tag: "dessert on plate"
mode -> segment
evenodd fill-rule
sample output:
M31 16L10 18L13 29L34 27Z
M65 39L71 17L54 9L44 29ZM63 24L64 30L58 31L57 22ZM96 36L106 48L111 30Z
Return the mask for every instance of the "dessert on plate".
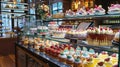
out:
M94 9L94 14L97 15L104 15L105 13L105 9L102 8L102 5L97 6L97 4Z
M106 67L112 67L112 63L110 58L106 58L104 61Z
M65 16L66 17L74 17L75 16L75 12L73 12L73 11L69 9L69 10L66 11Z
M83 67L82 60L81 62L80 58L75 58L74 62L74 66L72 67Z
M93 8L91 8L87 11L88 15L94 15L95 12Z
M87 15L87 11L83 8L81 8L77 10L76 15L77 17L82 16L83 16Z
M120 4L111 4L110 8L109 6L108 9L108 14L120 14Z

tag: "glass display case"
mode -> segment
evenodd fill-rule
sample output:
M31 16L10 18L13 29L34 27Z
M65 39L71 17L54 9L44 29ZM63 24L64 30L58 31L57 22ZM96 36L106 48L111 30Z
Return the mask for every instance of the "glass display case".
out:
M28 12L28 6L27 2L25 2L22 0L17 1L13 2L8 0L4 1L6 0L2 0L1 2L0 0L1 9L2 23L3 23L2 26L2 31L3 35L2 33L3 37L12 37L8 35L13 35L17 34L13 31L15 31L17 26L17 21L19 24L18 23L19 27L22 27L21 20L17 19L18 16L26 15Z
M51 62L55 65L59 66L57 67L62 67L58 65L60 64L66 67L72 66L74 66L73 67L77 65L76 62L78 62L80 60L87 63L92 62L91 65L95 66L95 65L98 65L102 63L102 65L105 65L109 67L107 64L108 64L107 59L112 59L108 62L112 62L110 64L111 67L116 64L120 64L118 62L118 60L120 56L118 56L119 54L119 48L112 45L104 45L107 43L102 43L102 45L94 45L87 43L87 39L69 38L70 39L62 38L57 38L53 37L54 35L59 34L58 36L64 32L61 33L59 30L54 30L56 31L56 34L49 35L45 35L43 36L39 35L38 30L38 26L42 25L41 24L40 22L37 22L37 20L33 21L38 23L32 23L31 20L28 24L27 21L23 21L25 22L25 28L23 29L23 33L21 33L22 37L19 38L16 46L17 50L19 48L22 50L29 52L31 54L35 54L35 55L31 57L33 57L37 54L38 56L36 57L41 57L43 58L41 55L44 55L44 58L45 59L48 60L48 61L49 62L44 62L44 60L38 58L36 59L43 61L43 62L48 64L50 67ZM48 26L50 22L52 27L60 23L58 22L61 21L60 25L61 24L64 22L64 26L68 21L74 22L69 24L71 24L71 25L76 22L77 22L78 26L72 28L73 31L74 30L78 27L81 22L94 22L94 25L93 23L92 27L102 25L101 23L107 22L107 20L112 20L111 23L113 20L116 21L115 24L119 22L118 20L120 19L120 15L93 15L95 16L90 16L72 17L68 18L68 17L56 19L52 19L48 21L49 20L45 21L45 19L42 24L46 26ZM97 61L96 63L95 60L96 58L101 59L99 58L104 59L99 62ZM52 31L52 28L48 28L48 33ZM62 28L58 26L59 29L61 29ZM90 56L94 58L87 57ZM114 57L116 59L113 59L113 55ZM51 61L55 60L55 62L53 62ZM65 29L63 26L62 29ZM72 58L71 62L70 59L70 58ZM82 65L85 65L83 62ZM67 27L67 29L71 29ZM53 23L56 22L57 24ZM101 20L103 21L98 21ZM112 44L112 39L111 42ZM93 43L96 44L98 43ZM80 53L83 52L85 53ZM73 58L74 55L74 60ZM47 59L52 59L50 60ZM91 59L93 60L88 60ZM38 61L36 62L39 63ZM67 63L70 62L72 63ZM87 27L86 29L88 29ZM42 63L41 61L40 63ZM56 63L57 61L57 65ZM60 63L62 62L62 64ZM96 64L94 65L92 64ZM94 57L95 56L97 57ZM35 58L34 59L35 61ZM62 58L62 61L61 60Z

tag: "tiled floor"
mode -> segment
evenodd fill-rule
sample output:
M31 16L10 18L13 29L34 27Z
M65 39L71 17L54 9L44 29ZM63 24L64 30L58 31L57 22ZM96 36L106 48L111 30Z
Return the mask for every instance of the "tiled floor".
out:
M5 56L0 56L0 67L15 67L15 56L13 55L9 55Z

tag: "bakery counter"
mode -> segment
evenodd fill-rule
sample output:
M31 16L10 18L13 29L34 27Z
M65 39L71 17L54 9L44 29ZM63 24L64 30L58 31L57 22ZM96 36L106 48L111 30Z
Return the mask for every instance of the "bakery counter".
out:
M13 44L16 42L17 38L12 38L0 37L0 55L3 55L14 54L15 45Z
M35 67L36 67L36 65L39 67L39 66L42 67L40 66L45 67L71 67L68 65L63 63L58 61L59 60L54 59L42 52L37 51L34 49L28 46L28 47L22 45L18 43L16 43L15 50L16 48L15 52L16 58L16 67L21 67L22 64L22 67L30 67L30 64L28 63L33 63L32 66L33 67L34 67L34 63L35 65ZM24 60L20 60L23 59L24 58Z

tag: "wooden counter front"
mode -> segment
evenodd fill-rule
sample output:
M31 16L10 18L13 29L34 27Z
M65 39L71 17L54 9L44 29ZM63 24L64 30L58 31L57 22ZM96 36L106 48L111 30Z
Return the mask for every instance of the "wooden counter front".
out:
M17 39L18 38L9 38L1 37L0 40L0 55L3 55L14 54L15 50L15 45L14 44Z

